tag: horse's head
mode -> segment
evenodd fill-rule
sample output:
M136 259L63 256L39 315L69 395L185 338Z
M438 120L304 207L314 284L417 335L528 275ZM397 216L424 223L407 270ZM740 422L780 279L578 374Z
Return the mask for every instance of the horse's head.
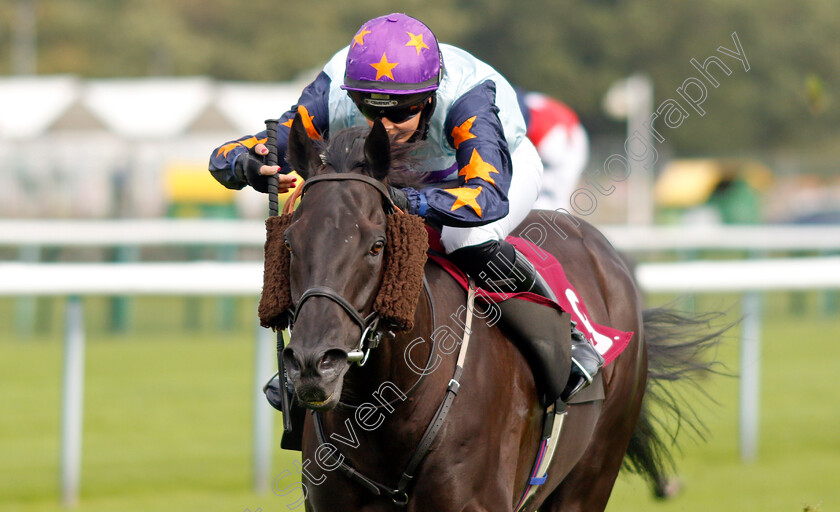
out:
M391 142L381 122L375 123L365 138L366 128L339 131L320 152L308 136L298 115L292 123L286 160L305 178L305 195L285 232L285 244L291 253L289 269L290 293L295 304L293 330L290 342L283 352L283 359L299 400L307 407L326 411L337 404L341 395L344 375L357 356L364 333L375 315L370 314L382 279L386 238L386 208L393 207L387 190L381 183L391 168Z

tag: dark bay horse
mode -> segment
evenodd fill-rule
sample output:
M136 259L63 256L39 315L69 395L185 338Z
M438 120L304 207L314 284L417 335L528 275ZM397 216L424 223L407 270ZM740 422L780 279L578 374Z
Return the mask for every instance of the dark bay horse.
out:
M446 326L460 337L464 329L452 314L465 304L466 292L442 269L430 261L425 267L426 292L420 294L410 330L382 340L361 367L350 362L365 328L357 319L368 318L383 278L383 253L387 243L384 192L369 181L323 179L308 188L285 233L285 243L290 253L289 274L291 298L297 306L290 343L282 354L299 401L321 417L319 426L312 411L305 416L302 471L308 511L512 511L525 488L538 448L544 416L531 371L524 357L496 325L475 319L458 392L439 431L412 476L405 500L372 491L338 466L345 465L384 487L395 488L442 402L455 370L459 341L434 339L432 332ZM591 225L559 215L551 221L567 235L546 240L541 247L558 258L596 323L636 333L623 353L603 370L606 399L570 406L549 475L527 510L592 512L604 510L623 461L656 484L664 479L668 452L643 405L649 377L694 379L710 369L699 357L702 349L716 342L716 334L704 336L676 329L686 319L663 311L643 311L641 297L630 271L608 241ZM353 173L392 183L407 149L391 141L379 122L371 129L352 129L333 134L330 141L316 148L297 118L292 124L287 159L307 181L316 176ZM683 339L669 340L673 332L682 332ZM309 291L328 289L335 297ZM534 213L527 221L541 221ZM298 303L306 291L306 304Z

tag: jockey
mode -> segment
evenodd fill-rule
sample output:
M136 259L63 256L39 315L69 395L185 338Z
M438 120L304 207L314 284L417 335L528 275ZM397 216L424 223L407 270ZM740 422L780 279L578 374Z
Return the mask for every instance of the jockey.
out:
M568 106L557 100L536 92L528 92L516 87L517 96L527 127L527 135L538 151L544 167L542 186L539 196L533 207L537 209L555 210L562 209L569 212L571 197L583 172L589 157L589 146L587 134L575 112Z
M348 46L336 53L312 83L305 88L296 106L281 116L277 136L278 155L285 152L292 120L299 112L310 137L318 139L349 127L371 125L377 117L399 142L425 140L418 154L428 187L389 189L397 207L441 228L441 241L449 257L483 286L495 291L512 292L530 291L553 299L551 290L529 262L504 238L528 215L539 193L543 167L538 154L526 135L526 128L513 87L493 68L459 48L438 43L433 33L421 22L404 14L392 14L372 19L361 27ZM246 184L260 191L267 191L268 176L280 172L280 193L294 186L290 165L284 161L278 166L264 166L265 131L226 143L212 152L209 172L227 188L242 189ZM572 353L576 360L567 387L552 394L566 398L589 383L603 364L603 359L575 328Z

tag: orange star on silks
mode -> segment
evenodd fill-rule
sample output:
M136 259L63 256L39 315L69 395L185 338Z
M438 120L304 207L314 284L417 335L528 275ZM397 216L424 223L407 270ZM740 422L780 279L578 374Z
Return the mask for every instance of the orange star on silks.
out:
M257 144L264 144L267 142L267 138L259 139L253 136L249 138L239 141L235 141L227 144L219 148L219 151L217 152L217 156L222 156L227 157L228 153L233 149L239 146L243 146L249 149L253 148Z
M227 157L228 153L233 149L241 145L239 142L231 142L220 147L218 151L216 156L222 156Z
M313 115L309 115L308 110L305 106L299 105L297 110L300 114L306 130L310 138L314 140L321 140L321 137L314 125L312 121L315 116ZM280 125L291 128L293 121L293 117Z
M370 64L370 66L374 67L377 72L375 80L379 80L381 77L386 76L392 80L394 79L392 72L393 68L399 64L395 63L388 62L384 51L382 57L379 63L374 64Z
M254 136L249 138L238 142L249 149L253 148L257 144L264 144L267 142L267 138L258 139Z
M423 41L423 34L416 35L410 32L406 32L410 37L409 43L408 41L405 46L414 46L417 52L417 55L419 55L422 49L430 49Z
M499 173L499 171L492 165L484 161L476 149L473 149L469 164L463 167L458 174L460 176L465 176L465 182L475 178L480 178L494 185L495 187L495 181L490 175L490 173Z
M474 121L476 120L477 116L473 116L460 125L453 128L452 132L452 136L454 140L454 146L457 150L461 143L476 136L469 131L472 127Z
M454 211L464 206L468 206L473 209L473 210L479 218L482 216L482 210L476 199L481 192L483 187L480 186L474 189L467 187L463 187L452 189L447 189L443 191L454 195L456 199L450 211Z
M352 47L355 47L356 44L364 45L364 36L371 33L371 31L367 30L366 31L366 27L363 27L361 31L357 34L355 35L353 39L354 40Z

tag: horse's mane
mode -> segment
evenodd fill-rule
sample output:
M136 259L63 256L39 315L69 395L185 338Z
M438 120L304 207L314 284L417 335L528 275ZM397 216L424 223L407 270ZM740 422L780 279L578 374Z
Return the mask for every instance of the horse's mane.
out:
M318 141L316 147L325 164L333 168L335 173L356 173L371 176L372 172L366 163L364 151L365 140L370 130L366 127L353 127L336 132L328 141ZM399 187L421 187L426 174L417 170L420 166L420 160L417 156L416 150L422 146L424 142L399 142L395 139L404 134L398 133L390 136L391 144L391 168L388 175L383 181L388 184Z

